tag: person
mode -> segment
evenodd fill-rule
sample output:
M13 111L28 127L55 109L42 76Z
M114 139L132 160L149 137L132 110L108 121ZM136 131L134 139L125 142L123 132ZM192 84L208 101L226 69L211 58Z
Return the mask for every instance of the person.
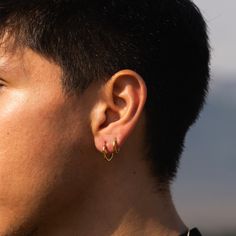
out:
M0 180L0 236L96 236L119 235L152 236L201 235L197 228L190 230L177 213L171 195L171 185L175 178L187 131L197 119L206 99L209 81L209 66L210 50L206 23L198 8L189 0L64 0L1 0L0 7Z

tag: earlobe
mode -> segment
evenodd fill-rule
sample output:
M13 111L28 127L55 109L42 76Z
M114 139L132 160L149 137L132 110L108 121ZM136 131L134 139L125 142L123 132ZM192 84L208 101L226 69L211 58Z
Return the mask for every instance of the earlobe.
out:
M106 141L104 144L103 149L102 153L103 152L104 159L108 160L106 161L111 161L113 159L114 155L118 153L120 149L118 145L117 138L115 138L113 142L113 148L112 152L109 152L109 151L106 145Z
M111 160L116 152L115 148L119 149L129 136L136 125L142 112L146 101L147 91L145 83L140 75L131 70L122 70L113 75L109 81L103 86L96 105L93 110L91 118L92 129L94 137L94 142L97 150L103 153L106 160ZM116 143L114 149L114 141Z

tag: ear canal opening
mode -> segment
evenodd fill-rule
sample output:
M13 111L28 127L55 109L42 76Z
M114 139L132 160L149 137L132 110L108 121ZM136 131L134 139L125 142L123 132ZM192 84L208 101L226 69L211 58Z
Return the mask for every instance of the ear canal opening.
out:
M100 129L106 128L110 124L120 119L120 117L118 113L117 112L113 112L112 109L107 109L105 112L106 119L104 123L103 121L103 124L100 125Z

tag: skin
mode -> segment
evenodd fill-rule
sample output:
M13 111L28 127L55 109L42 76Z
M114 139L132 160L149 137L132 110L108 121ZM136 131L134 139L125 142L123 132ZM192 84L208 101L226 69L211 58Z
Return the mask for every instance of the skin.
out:
M150 176L148 162L143 160L145 154L143 141L145 122L144 107L147 95L146 87L142 78L136 73L130 70L120 71L113 75L106 84L94 83L79 97L73 94L68 96L63 93L61 82L62 71L59 66L27 48L12 51L8 51L1 44L0 53L0 169L0 236L23 236L38 235L49 236L78 235L82 236L97 235L150 235L178 235L187 229L175 210L168 188L162 193L155 191L156 181ZM110 163L105 160L101 154L105 140L108 150L112 152L112 142L116 136L120 151Z

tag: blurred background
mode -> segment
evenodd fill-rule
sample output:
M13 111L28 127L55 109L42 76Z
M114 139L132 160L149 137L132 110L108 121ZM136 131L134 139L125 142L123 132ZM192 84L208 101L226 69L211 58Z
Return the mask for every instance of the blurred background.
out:
M172 187L173 197L178 211L183 219L189 227L198 227L204 236L236 236L236 25L236 0L193 0L203 13L208 24L210 40L212 49L211 72L211 81L209 95L206 105L197 122L193 125L186 138L185 148L180 165L178 176Z

